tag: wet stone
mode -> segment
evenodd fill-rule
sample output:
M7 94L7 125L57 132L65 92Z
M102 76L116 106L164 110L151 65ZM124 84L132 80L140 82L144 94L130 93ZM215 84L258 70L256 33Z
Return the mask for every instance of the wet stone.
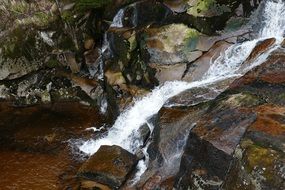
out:
M254 97L242 93L240 94L228 95L225 97L218 97L210 106L206 114L201 117L194 128L190 132L184 154L182 157L179 173L177 177L176 185L183 188L186 188L219 189L226 178L228 170L229 170L231 165L234 160L233 155L236 147L242 139L247 129L256 119L256 114L250 110L247 106L258 104L258 101L254 101Z
M276 39L274 38L268 38L270 39L266 39L260 42L258 42L254 49L253 49L251 53L248 57L246 61L247 62L253 61L255 59L262 54L268 50L273 46L276 41Z
M78 176L82 178L97 182L98 184L107 186L111 189L116 189L120 187L125 181L127 176L134 168L137 162L137 157L132 154L118 146L101 146L99 150L84 163L81 167L78 172ZM100 187L97 184L96 187Z
M285 48L285 38L281 44L281 47Z
M284 179L285 175L284 171L285 161L284 149L285 131L284 127L285 115L285 110L284 106L278 106L270 104L265 104L255 108L257 115L257 119L249 128L244 138L236 150L234 155L237 159L228 175L228 179L223 188L233 190L242 189L280 189L280 187L285 187Z

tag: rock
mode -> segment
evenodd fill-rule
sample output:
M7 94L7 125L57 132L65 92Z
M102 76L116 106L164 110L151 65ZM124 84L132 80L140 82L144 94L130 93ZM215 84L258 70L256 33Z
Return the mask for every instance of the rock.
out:
M99 70L101 55L100 55L101 53L99 49L97 48L89 50L84 53L85 63L88 68L89 72L91 76L95 76L96 74L98 75L100 74L100 70Z
M251 62L259 56L268 50L275 44L276 40L275 38L271 38L264 40L260 42L258 42L254 48L251 53L246 60L246 62Z
M75 56L75 54L71 52L65 52L64 54L67 66L69 66L69 67L73 74L74 73L78 73L80 71L80 67L79 63L77 63Z
M246 136L256 143L260 144L260 146L267 147L271 147L271 148L281 152L284 150L284 146L282 142L285 140L285 128L283 127L284 123L283 120L285 117L285 107L283 106L274 105L270 104L265 104L255 108L257 115L257 120L250 127L247 132Z
M229 89L216 98L209 106L207 113L198 121L195 127L191 130L185 152L181 160L180 171L176 178L176 186L183 189L189 188L220 189L218 188L231 189L277 189L285 184L282 181L282 172L284 145L281 144L284 142L285 131L282 127L284 114L284 90L283 86L285 82L283 78L284 74L284 51L279 49L274 51L270 57L263 63L232 83Z
M78 172L78 176L87 179L94 181L100 184L108 186L111 189L116 189L120 187L125 181L127 176L134 168L137 162L137 158L133 155L120 147L116 146L101 146L99 150L84 163L81 167Z
M196 50L196 45L199 36L199 32L182 24L174 24L156 28L150 28L146 30L147 39L146 39L147 49L150 55L150 63L169 64L175 64L183 62L185 63L190 62L196 59L201 56L202 52Z
M118 73L116 74L122 73L122 78L119 82L133 85L137 85L141 87L149 88L154 86L157 82L154 76L154 69L150 68L147 63L147 57L144 48L145 45L143 40L139 40L144 37L142 37L141 34L137 34L132 30L110 30L108 33L108 39L110 43L111 57L104 62L105 63L104 67L105 75L109 77L114 74L111 73ZM109 85L113 86L114 82L111 79ZM141 36L141 37L136 36Z
M186 138L189 131L193 125L199 118L204 111L206 110L207 106L201 104L201 105L183 109L184 108L162 108L156 117L155 122L154 120L155 126L152 136L153 142L149 146L147 151L150 159L148 169L144 175L140 179L138 187L143 187L146 189L152 189L156 187L161 187L161 183L167 178L175 177L179 169L181 154L182 151L186 142ZM172 189L174 186L167 186L167 189ZM153 180L158 178L159 176L159 180L155 181Z
M182 0L165 0L162 2L174 12L179 13L186 12L187 10L187 5L186 1Z
M145 157L144 153L142 149L138 149L135 153L136 156L138 160L144 159Z
M0 60L1 63L0 68L0 80L10 80L18 78L26 75L41 68L42 66L42 64L37 62L34 62L30 63L25 57L21 57L16 60L9 59L9 58L4 61L1 57Z
M107 71L106 73L105 71L105 75L108 82L108 84L112 85L112 86L125 84L126 83L125 79L122 74L121 72L114 73L110 71Z
M55 15L60 15L60 12L56 3L53 3L53 4L50 9L50 12Z
M199 104L205 102L207 102L217 97L221 92L225 90L232 81L234 79L228 79L214 84L204 88L203 87L190 89L183 92L168 100L168 101L167 105L178 106L191 106Z
M284 39L281 44L281 47L285 48L285 39Z
M285 135L284 122L283 122L285 110L283 107L268 104L257 107L256 110L258 114L257 119L249 128L243 140L237 149L235 155L237 159L233 167L228 175L228 179L224 185L224 188L232 190L241 189L258 189L256 188L265 189L278 189L284 186L284 147L283 143L285 139Z
M179 188L186 188L219 189L223 183L227 176L227 173L234 159L232 155L236 147L242 139L247 129L256 119L256 114L249 109L250 106L259 104L258 99L254 96L241 93L242 94L229 95L221 99L218 98L209 108L204 116L201 117L194 128L190 132L181 162L180 169L177 179L179 179Z
M159 2L151 0L151 1L147 0L143 0L130 5L126 7L125 8L123 20L123 26L129 28L134 28L139 27L139 28L154 24L154 23L158 24L162 24L167 22L168 19L172 14L171 10L166 7L166 6ZM153 14L148 14L151 13Z
M84 48L87 50L89 50L93 48L95 44L94 40L95 39L89 38L85 40L84 44Z
M99 188L101 190L110 190L112 189L107 186L93 181L87 180L82 180L81 183L80 190L91 190L95 188Z
M142 188L144 190L151 190L159 188L159 184L161 183L162 177L159 175L157 174L155 175L148 179L148 180L144 185Z
M234 81L230 86L231 89L240 88L248 86L254 86L255 84L262 83L264 84L266 83L278 85L284 83L285 81L285 67L284 63L285 57L284 52L281 50L277 50L271 53L271 54L266 61L259 66L258 66L251 71L247 73L242 77L241 78Z
M160 84L162 84L167 81L181 80L185 71L186 71L187 65L188 64L182 64L166 65L154 64L150 64L150 67L154 68L156 71L156 72L155 76L157 80L158 80Z
M195 1L190 1L187 3L191 6L190 7L187 11L188 14L201 17L210 17L219 16L223 14L231 11L231 6L232 6L229 1L228 5L227 2L223 3L219 3L215 1L207 0L203 1L193 0Z
M149 128L148 124L145 124L141 126L138 130L139 134L140 132L140 138L142 139L144 146L147 141L150 135L151 131L150 130L150 126Z
M216 60L220 55L220 53L225 51L231 44L227 42L223 41L220 41L213 45L209 51L204 54L198 59L189 65L188 71L187 72L183 78L183 80L188 81L188 82L197 80L201 79L201 78L209 68L210 67L210 63Z

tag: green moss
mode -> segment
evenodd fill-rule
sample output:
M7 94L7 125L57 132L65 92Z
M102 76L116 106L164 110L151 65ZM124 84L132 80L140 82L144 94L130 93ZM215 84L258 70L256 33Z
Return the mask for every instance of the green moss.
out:
M246 23L246 20L243 18L233 18L228 21L226 26L225 29L226 32L236 31L237 30Z
M229 7L228 7L224 5L220 5L215 1L217 0L204 0L202 1L198 1L196 5L195 5L189 9L188 9L187 13L196 16L215 16L220 15L225 12L229 12L230 11Z
M272 180L273 177L274 179L274 168L276 159L278 159L278 155L275 154L275 151L272 150L267 148L264 148L255 144L249 147L248 148L246 152L247 158L247 165L246 170L250 173L257 167L261 169L262 167L265 170L263 174L266 179L268 180Z
M12 23L18 25L31 25L39 27L47 26L53 19L54 18L50 12L46 10L51 4L52 3L48 1L44 2L44 6L47 6L45 7L40 7L35 3L27 3L27 2L23 0L15 1L11 1L3 0L0 9L2 13L0 14L1 16L9 18L9 23Z
M185 42L185 46L186 50L191 51L195 50L197 46L198 41L200 33L197 30L193 29L189 29L186 35Z
M33 57L31 49L33 49L36 45L35 35L33 34L31 35L26 33L26 31L24 31L19 28L17 29L16 29L10 34L8 38L7 37L0 46L2 50L2 55L6 58L10 58L15 59L24 56L29 60L31 60Z
M46 67L51 68L53 68L59 66L60 64L56 58L52 58L50 59L45 63Z

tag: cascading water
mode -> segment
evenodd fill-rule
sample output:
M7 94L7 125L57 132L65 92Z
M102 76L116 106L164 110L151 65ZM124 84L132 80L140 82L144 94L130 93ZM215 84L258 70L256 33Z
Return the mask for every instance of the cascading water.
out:
M124 9L120 9L119 11L115 16L110 27L118 28L122 28L123 26L123 19L125 10Z
M259 33L259 37L263 38L274 37L281 37L284 35L285 19L285 4L284 0L268 0L265 5L264 10L264 14L263 16L264 18L261 24L262 24L262 28Z
M134 105L123 112L117 119L113 126L103 138L96 140L89 140L79 147L80 150L85 153L90 155L95 153L99 149L101 145L117 145L133 153L135 153L143 144L138 129L149 120L152 116L158 112L168 99L186 90L198 87L207 87L207 86L227 79L241 76L247 71L263 62L274 48L261 56L254 63L244 66L242 64L247 58L259 40L270 37L282 38L284 31L284 18L285 6L283 0L272 1L274 0L268 0L265 5L264 14L265 20L259 33L259 39L245 42L241 44L234 45L229 48L217 59L212 63L208 71L203 75L201 79L190 83L179 81L166 82L165 84L156 88L149 94L143 98L136 101ZM165 155L166 164L172 157L173 158L179 159L179 154L175 153L175 155ZM121 9L114 20L119 20L115 26L121 26L120 21L121 16L117 16L124 14ZM144 172L147 166L140 162L141 166L140 175ZM276 41L275 50L278 46L279 40ZM180 146L179 151L183 151L183 146Z

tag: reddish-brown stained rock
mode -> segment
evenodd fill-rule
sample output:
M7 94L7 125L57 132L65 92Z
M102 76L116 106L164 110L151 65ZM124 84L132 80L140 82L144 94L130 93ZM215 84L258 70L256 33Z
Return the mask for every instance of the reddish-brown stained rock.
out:
M274 84L278 84L285 83L285 57L284 53L283 53L278 50L276 50L267 60L259 66L258 66L251 71L246 74L242 77L234 81L230 86L231 90L232 89L252 84L255 82L264 82Z
M232 155L238 145L242 139L247 129L256 119L256 115L249 106L255 106L258 102L252 97L246 94L240 93L241 94L227 95L226 97L218 99L210 107L205 115L200 118L195 127L190 132L184 154L181 161L180 170L177 179L177 184L183 188L193 187L198 187L206 189L218 189L225 179L232 163L234 159Z
M283 107L272 105L264 105L257 108L257 112L258 114L256 122L249 128L249 131L253 132L254 131L262 132L268 134L272 136L284 136L285 138L285 107Z
M285 107L270 104L266 104L256 107L255 109L258 114L257 119L249 128L238 148L236 149L235 156L237 160L234 164L228 175L228 179L224 185L224 189L234 190L243 189L284 189L285 185L284 180L284 174L285 157L284 152L285 130Z
M270 38L265 40L264 40L258 43L257 44L254 49L253 49L251 53L246 60L246 62L250 62L252 61L265 52L276 42L276 39L274 38Z

